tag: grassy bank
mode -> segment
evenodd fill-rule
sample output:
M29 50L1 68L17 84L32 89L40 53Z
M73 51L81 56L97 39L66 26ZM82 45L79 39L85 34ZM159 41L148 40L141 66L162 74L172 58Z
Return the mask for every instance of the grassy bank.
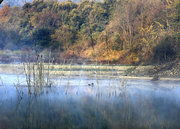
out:
M73 77L84 76L102 78L108 77L111 78L120 78L139 79L147 79L151 80L157 75L159 80L179 80L180 78L180 64L179 62L175 62L172 64L157 65L139 66L130 66L110 65L112 66L106 65L83 65L63 64L59 64L61 65L53 64L48 64L44 63L44 73L48 73L51 75L60 76L65 78L69 76ZM24 68L23 64L0 64L0 73L9 74L24 74Z

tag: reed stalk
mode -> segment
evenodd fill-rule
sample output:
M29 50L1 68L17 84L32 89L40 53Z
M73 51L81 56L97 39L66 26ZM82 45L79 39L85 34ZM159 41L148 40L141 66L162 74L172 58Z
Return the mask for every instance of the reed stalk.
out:
M45 63L43 59L43 56L42 55L38 55L36 58L36 62L31 63L29 59L27 63L23 63L23 67L26 80L26 83L28 87L28 93L31 94L32 92L32 88L34 89L34 93L36 93L43 89L44 86L49 86L51 85L50 80L50 58L48 63L47 66L47 71L45 68Z

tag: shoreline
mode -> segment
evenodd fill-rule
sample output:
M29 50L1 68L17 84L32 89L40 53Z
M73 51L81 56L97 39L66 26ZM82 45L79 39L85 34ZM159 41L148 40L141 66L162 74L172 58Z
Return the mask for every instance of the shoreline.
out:
M51 65L44 64L45 72L46 74L47 70L47 67L50 67L50 72L49 70L50 75L58 75L62 77L69 76L74 77L82 77L84 76L106 78L106 77L111 78L133 79L148 80L156 81L160 80L165 81L180 81L180 62L177 62L172 65L173 64L167 64L159 66L152 65L142 66L121 66L116 65L112 66L104 65L59 65L49 64ZM0 74L15 74L19 75L24 73L24 71L23 64L0 64Z

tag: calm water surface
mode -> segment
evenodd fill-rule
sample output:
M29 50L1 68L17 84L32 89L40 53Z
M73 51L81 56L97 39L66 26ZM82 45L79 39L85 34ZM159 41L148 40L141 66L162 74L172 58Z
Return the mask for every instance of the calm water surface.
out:
M19 78L22 87L16 87L12 84L17 82L17 76L1 74L1 78L0 93L0 129L180 129L180 82L166 81L160 81L154 82L146 80L129 80L105 79L81 78L62 79L57 81L61 81L60 85L55 86L40 88L33 94L28 94L28 90L23 81L24 79L22 75ZM94 84L89 86L87 85L93 83Z

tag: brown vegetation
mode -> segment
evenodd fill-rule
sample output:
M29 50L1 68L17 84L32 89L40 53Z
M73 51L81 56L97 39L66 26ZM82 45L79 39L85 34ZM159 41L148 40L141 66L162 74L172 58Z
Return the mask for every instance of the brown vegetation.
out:
M180 54L179 50L180 34L180 19L179 12L180 4L179 0L116 0L112 1L106 0L102 2L97 2L85 0L78 3L68 1L64 2L39 0L31 3L26 3L22 8L5 6L0 10L0 45L1 49L9 49L13 50L20 49L28 49L30 48L37 53L41 53L45 50L50 50L56 58L86 58L101 62L109 62L126 64L153 63L157 63L166 62L174 60L179 60Z

